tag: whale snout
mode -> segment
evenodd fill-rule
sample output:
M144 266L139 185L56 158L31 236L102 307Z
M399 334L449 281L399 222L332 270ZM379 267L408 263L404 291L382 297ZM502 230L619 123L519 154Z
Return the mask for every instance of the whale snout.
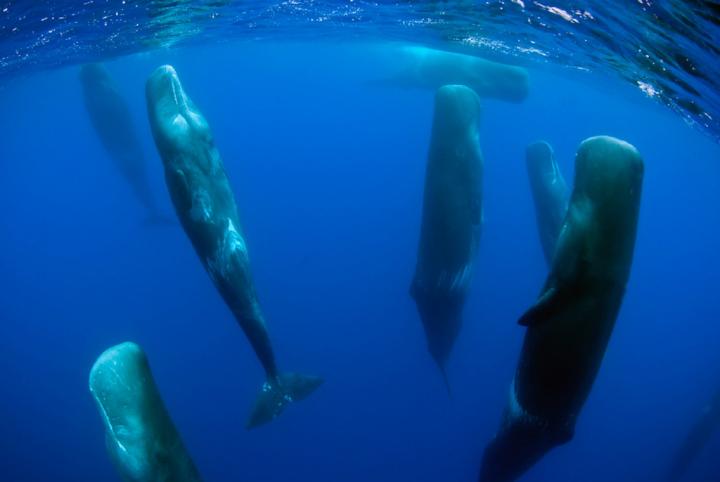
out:
M136 414L140 411L139 407L143 402L144 385L148 379L149 367L145 354L137 344L130 342L125 342L106 350L97 360L90 371L89 388L97 403L108 429L113 430L119 426L128 426Z
M183 89L176 71L172 65L164 65L157 68L151 75L148 80L148 93L154 93L157 97L166 96L172 96L173 100L177 103L177 92Z
M528 145L526 152L526 161L529 170L536 174L547 174L555 172L553 163L554 155L552 147L546 141L538 141Z
M150 125L156 140L163 149L181 149L189 142L194 141L211 142L210 130L204 118L194 105L191 99L186 95L176 70L170 65L163 65L155 70L148 79L146 85L146 98Z
M468 87L464 85L449 84L441 87L437 90L435 100L435 113L436 119L441 121L443 125L450 129L461 129L469 126L477 122L480 114L480 102L476 93Z
M642 181L644 168L642 157L634 146L624 141L608 136L595 136L587 139L581 143L576 156L576 189L580 189L592 199L598 200L605 199L623 199L627 197L637 198Z
M148 105L148 109L151 116L178 114L182 114L187 107L186 97L176 71L171 65L163 65L155 70L148 79L146 86L146 94Z

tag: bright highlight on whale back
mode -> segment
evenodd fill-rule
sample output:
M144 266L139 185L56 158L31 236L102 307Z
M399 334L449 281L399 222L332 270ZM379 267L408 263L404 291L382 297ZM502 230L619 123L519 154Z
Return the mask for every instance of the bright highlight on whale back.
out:
M89 389L96 402L106 430L106 444L110 456L124 480L138 482L174 481L179 482L197 482L201 479L190 457L186 451L175 427L166 410L153 378L147 359L142 349L136 343L126 342L110 348L101 354L92 367L89 378Z

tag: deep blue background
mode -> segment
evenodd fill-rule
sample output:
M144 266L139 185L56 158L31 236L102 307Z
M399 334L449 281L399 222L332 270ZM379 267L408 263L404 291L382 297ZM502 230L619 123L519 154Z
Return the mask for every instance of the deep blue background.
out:
M213 287L179 227L145 227L143 211L101 147L85 111L76 67L14 81L0 90L0 398L0 479L4 481L118 481L104 447L103 427L86 384L91 364L106 347L130 339L144 346L165 401L205 481L368 481L459 482L476 480L482 450L498 426L523 334L515 319L532 303L546 275L523 161L526 143L541 138L552 143L569 183L575 149L588 135L611 134L635 144L647 163L635 262L625 301L602 368L571 443L550 453L523 481L658 481L689 427L720 383L720 296L720 147L632 88L587 75L533 70L530 98L522 105L485 101L481 137L485 161L484 232L463 328L448 369L455 398L450 400L426 348L421 326L407 289L414 267L433 92L374 87L368 82L381 74L359 46L236 44L145 54L107 64L131 106L145 150L153 186L167 214L171 209L145 114L144 80L158 64L173 63L188 92L211 125L239 204L256 283L281 368L323 375L327 383L308 400L297 404L268 426L249 432L243 428L263 374L244 336ZM720 434L714 436L686 480L720 480Z

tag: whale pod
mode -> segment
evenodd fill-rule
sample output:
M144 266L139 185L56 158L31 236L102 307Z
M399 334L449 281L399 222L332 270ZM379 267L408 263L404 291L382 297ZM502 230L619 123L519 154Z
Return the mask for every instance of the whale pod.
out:
M183 444L179 434L165 407L152 375L145 353L136 343L126 342L109 348L101 354L92 367L89 378L89 389L96 402L105 427L107 449L122 478L129 482L200 482L201 478Z
M474 259L480 236L482 212L482 185L483 162L478 139L478 127L480 116L479 98L470 88L460 85L446 85L436 91L435 110L425 177L423 206L416 267L409 291L416 304L426 335L429 352L445 376L445 364L462 325L462 310L472 277Z
M520 318L519 323L527 327L520 356L500 429L485 451L480 474L480 482L502 482L515 480L554 447L572 440L576 420L590 392L599 369L622 302L632 263L637 227L644 166L639 153L631 144L602 135L582 142L576 157L574 187L546 284L535 304Z
M269 422L279 415L290 402L304 399L323 383L320 377L279 372L261 308L257 298L251 273L248 253L233 194L221 157L215 145L208 122L186 93L174 68L168 65L156 69L146 82L146 96L149 119L154 139L164 166L166 184L177 215L184 230L215 286L244 332L264 369L266 377L247 425L250 428Z

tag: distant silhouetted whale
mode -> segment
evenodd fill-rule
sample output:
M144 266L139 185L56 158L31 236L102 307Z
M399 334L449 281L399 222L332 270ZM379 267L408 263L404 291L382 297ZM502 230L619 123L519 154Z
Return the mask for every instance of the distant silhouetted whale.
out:
M698 454L704 447L713 434L720 428L720 388L715 394L712 400L705 406L703 411L698 419L693 425L690 430L672 461L667 479L670 482L674 482L680 480Z
M508 403L499 432L485 450L480 477L480 482L502 482L515 480L553 448L572 439L577 418L590 392L599 369L622 302L631 267L635 243L644 167L638 151L626 142L605 136L590 138L582 143L576 155L574 188L553 259L551 271L537 301L521 318L519 323L527 328Z
M211 130L206 120L186 94L173 67L167 65L157 68L147 81L146 94L149 119L156 145L163 161L167 186L178 217L197 254L224 300L245 333L266 373L266 379L248 423L248 428L266 423L278 416L289 402L304 399L322 383L322 378L278 371L263 315L255 293L246 244L242 234L234 197L219 153L214 144Z
M469 88L461 85L448 85L438 89L435 100L435 111L426 170L421 226L415 273L411 283L410 294L415 301L425 332L430 353L445 376L445 364L462 325L462 310L472 277L473 263L480 236L482 212L482 188L483 162L478 139L480 108L478 96Z
M156 385L145 354L139 346L131 342L125 342L108 349L100 355L90 371L89 388L96 402L106 430L106 447L123 480L135 482L200 482L201 478L179 435L165 407Z
M86 64L81 69L80 75L86 107L93 126L104 147L115 164L132 188L137 198L147 211L149 223L167 223L172 221L159 213L147 176L145 159L128 106L106 69L101 64Z

